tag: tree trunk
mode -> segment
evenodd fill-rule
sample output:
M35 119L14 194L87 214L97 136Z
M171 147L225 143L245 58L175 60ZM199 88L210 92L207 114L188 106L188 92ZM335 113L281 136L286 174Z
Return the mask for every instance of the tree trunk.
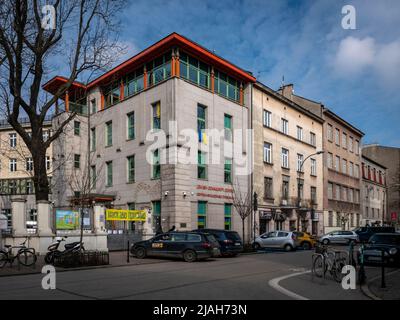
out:
M245 244L245 219L242 219L242 235L243 239L241 240L243 240L243 244Z
M39 143L32 143L32 146L34 146L31 151L34 167L34 171L33 182L34 184L36 201L48 201L49 199L50 188L48 179L47 175L46 160L46 149Z

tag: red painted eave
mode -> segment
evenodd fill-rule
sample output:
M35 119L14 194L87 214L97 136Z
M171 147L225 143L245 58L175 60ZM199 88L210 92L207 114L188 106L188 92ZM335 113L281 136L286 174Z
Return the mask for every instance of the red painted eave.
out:
M68 80L67 78L60 76L55 76L41 87L46 91L50 93L55 94L59 88L61 86L67 82ZM77 82L73 82L68 91L71 95L79 90L85 91L87 88L84 84Z

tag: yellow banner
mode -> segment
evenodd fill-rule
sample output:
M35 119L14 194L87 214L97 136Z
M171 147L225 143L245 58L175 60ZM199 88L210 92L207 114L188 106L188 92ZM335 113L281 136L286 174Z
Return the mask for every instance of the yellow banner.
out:
M109 221L145 221L146 219L146 211L144 210L123 210L107 209L106 212L106 220Z

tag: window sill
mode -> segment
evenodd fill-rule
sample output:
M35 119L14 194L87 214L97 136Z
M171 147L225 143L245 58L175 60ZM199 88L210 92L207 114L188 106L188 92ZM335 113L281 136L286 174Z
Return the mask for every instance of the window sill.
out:
M273 166L273 163L271 162L264 161L262 162L266 165Z
M126 141L127 142L135 140L135 136L134 138L127 138Z
M136 182L134 181L127 181L126 184L134 184Z
M114 145L106 145L105 148L110 148Z
M314 174L310 174L311 177L316 178L317 178L317 175Z
M281 167L283 170L290 171L290 168L288 167L282 167L284 166Z

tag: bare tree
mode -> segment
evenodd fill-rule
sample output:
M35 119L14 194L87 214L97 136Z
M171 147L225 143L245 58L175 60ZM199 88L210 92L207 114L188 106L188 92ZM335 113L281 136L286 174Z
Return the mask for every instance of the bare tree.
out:
M98 72L112 65L124 50L119 44L117 33L119 23L115 20L126 1L122 0L2 0L0 7L0 103L4 108L4 112L8 122L23 140L32 155L34 166L33 182L35 187L36 200L48 200L50 189L45 162L46 156L46 151L54 140L63 132L64 128L74 117L76 113L71 113L57 128L47 142L43 140L42 130L46 115L50 114L55 103L64 96L78 78L82 81L84 77L88 79ZM65 82L55 91L53 96L49 100L42 88L44 81L57 61L66 61L69 68L68 75ZM42 9L46 5L53 6L55 14L54 21L56 26L48 30L42 26ZM31 136L27 131L18 121L21 114L26 115L30 121Z
M236 182L232 184L232 197L233 205L236 211L239 215L242 221L242 236L244 242L245 240L245 221L253 212L253 197L252 193L248 190L244 191L243 190L240 185L239 179L236 179Z

